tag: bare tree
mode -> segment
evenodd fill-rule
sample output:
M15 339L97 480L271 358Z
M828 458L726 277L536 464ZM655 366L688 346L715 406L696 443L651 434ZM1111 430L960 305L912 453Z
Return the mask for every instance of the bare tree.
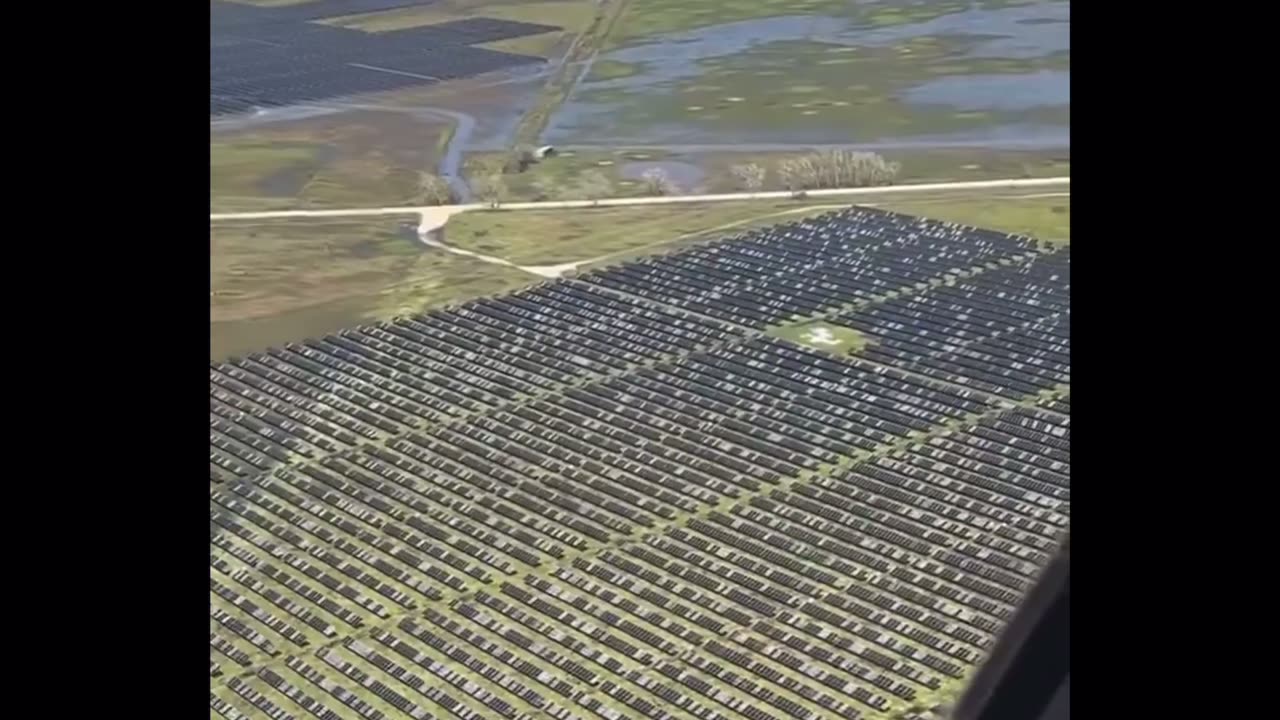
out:
M605 174L598 170L589 170L581 174L575 189L575 194L593 202L609 196L612 192L613 186L612 182Z
M443 179L436 175L425 172L420 172L418 182L418 195L422 203L426 205L444 205L453 203L455 199L452 187Z
M784 159L778 163L777 174L784 188L791 192L793 195L799 190L798 179L794 159Z
M498 208L508 195L508 188L501 174L493 174L489 175L481 175L470 180L471 189L473 194L492 208Z
M791 192L793 196L799 197L808 189L816 187L816 168L811 159L804 157L799 158L791 158L781 161L778 166L778 174L785 188Z
M785 186L794 193L809 189L875 186L892 184L901 168L899 163L886 161L883 157L875 153L840 150L831 150L783 160L779 165L779 175Z
M641 176L646 193L650 195L670 195L677 194L678 189L663 169L655 167L647 170Z
M729 170L741 189L752 192L757 192L764 186L766 175L766 168L754 163L735 165Z

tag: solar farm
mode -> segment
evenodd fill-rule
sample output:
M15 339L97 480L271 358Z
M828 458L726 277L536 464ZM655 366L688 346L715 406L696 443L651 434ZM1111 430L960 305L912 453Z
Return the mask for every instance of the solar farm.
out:
M865 208L848 208L530 287L234 359L210 368L210 717L345 720L393 718L666 720L924 718L956 697L1052 554L1070 515L1070 249L1065 245Z
M371 33L318 23L327 18L431 4L431 0L321 0L304 4L261 7L217 0L211 2L210 43L210 117L368 93L391 91L541 62L540 58L480 48L473 45L546 32L556 27L481 17L386 32Z

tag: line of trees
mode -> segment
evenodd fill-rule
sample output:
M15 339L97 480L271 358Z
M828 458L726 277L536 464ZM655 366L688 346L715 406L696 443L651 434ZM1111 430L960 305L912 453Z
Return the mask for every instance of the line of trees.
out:
M784 188L796 194L812 189L881 186L893 184L901 170L901 163L888 161L877 153L848 150L826 150L778 161L776 171L778 179ZM767 169L756 162L731 166L730 173L738 189L750 192L760 191L765 185L768 175Z
M435 174L420 171L418 182L418 191L419 201L425 205L445 205L454 203L458 199L449 183Z
M826 150L780 160L775 169L779 183L796 197L811 189L881 186L893 184L901 170L901 163L888 161L877 153L848 150ZM476 199L497 208L511 195L505 176L514 172L521 172L536 161L536 151L530 146L520 146L503 156L469 162L466 172L469 187ZM599 200L614 195L615 185L609 177L597 169L588 169L569 182L550 176L535 177L531 184L535 200ZM453 203L459 200L449 183L435 174L419 173L418 193L422 204L441 205ZM757 193L766 186L770 171L761 164L753 162L731 166L729 172L737 189ZM652 168L642 173L641 182L644 193L653 196L679 195L680 189L662 168Z
M882 186L892 184L901 170L900 163L887 161L877 153L846 150L827 150L783 160L778 165L779 179L785 188L795 193L811 189Z

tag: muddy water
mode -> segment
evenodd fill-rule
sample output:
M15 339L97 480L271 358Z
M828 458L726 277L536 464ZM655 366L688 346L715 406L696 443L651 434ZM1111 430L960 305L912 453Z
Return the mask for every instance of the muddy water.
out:
M731 143L737 141L765 143L850 141L838 132L801 135L785 127L733 137L733 127L711 128L691 123L653 123L649 132L628 129L625 137L611 137L610 118L625 117L628 107L651 98L668 97L703 76L710 64L741 63L743 72L751 72L752 57L734 57L778 43L812 42L844 47L890 47L918 37L964 38L968 47L957 59L1031 60L1069 53L1069 2L1041 2L1013 7L983 8L974 3L967 9L918 22L872 27L854 17L812 16L782 16L734 22L665 35L600 55L599 60L610 60L634 66L636 74L614 79L582 82L554 117L544 139L562 145L616 141L628 143L697 142ZM898 89L896 100L924 107L942 105L958 111L983 110L1005 111L1069 107L1069 70L991 75L953 75ZM996 134L1009 139L1026 120L1008 119ZM1070 146L1065 124L1047 147ZM804 85L805 79L791 72L773 81ZM971 133L974 140L994 133L990 127ZM857 138L859 141L893 141L898 137ZM1037 129L1035 142L1046 140L1042 127Z

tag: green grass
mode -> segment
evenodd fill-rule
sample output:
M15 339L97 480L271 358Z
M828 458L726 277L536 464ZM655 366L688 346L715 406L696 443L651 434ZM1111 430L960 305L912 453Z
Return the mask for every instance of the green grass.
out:
M742 232L752 227L789 221L830 210L830 205L802 204L789 200L694 204L673 206L619 207L539 211L482 211L456 214L445 227L445 242L456 247L502 258L520 265L556 265L609 256L600 262L610 264L632 256L670 250L710 238Z
M607 46L614 47L644 38L696 28L762 17L811 13L823 13L838 14L850 5L846 0L717 0L713 2L699 2L695 0L630 0Z
M520 271L426 248L400 229L401 224L416 222L411 217L370 220L318 219L220 223L211 228L211 359L219 359L332 332L355 324L420 311L425 308L511 290L539 279Z
M600 171L612 184L612 197L632 197L644 194L642 182L622 179L619 172L628 162L666 160L692 164L706 173L701 188L683 188L682 192L716 193L742 190L730 172L733 165L755 163L766 168L765 190L782 190L776 166L783 160L801 155L806 151L758 153L747 152L684 153L620 148L614 149L564 151L532 166L523 173L507 175L505 179L511 192L511 200L558 199L556 193L547 194L547 190L572 189L586 171ZM1063 176L1070 174L1070 151L966 150L887 151L882 154L888 159L902 163L901 183L937 182ZM498 161L500 153L471 153L466 159L470 164Z
M522 173L504 175L505 180L511 193L511 200L582 199L575 191L575 187L585 172L594 171L602 173L610 183L609 197L635 197L644 194L642 182L622 178L618 172L624 164L632 160L653 160L665 158L666 153L621 151L579 151L563 152L534 164ZM503 157L503 153L468 153L463 163L469 176L485 165L500 162Z
M587 81L600 80L608 80L628 77L637 74L640 68L636 64L604 59L594 63L591 70L586 79Z
M372 32L395 30L480 17L554 25L570 33L579 31L594 12L595 4L590 0L550 0L529 2L522 0L439 0L426 7L415 7L328 19L327 24Z
M977 227L1027 235L1059 244L1070 244L1070 197L1032 197L1022 198L1008 196L999 198L989 198L893 199L875 203L876 207L940 220L967 224ZM1045 188L1043 194L1066 192L1065 189ZM1027 195L1042 194L1028 191Z
M835 354L845 354L862 350L871 342L863 333L854 329L832 324L824 321L813 321L790 325L781 325L769 329L768 333L810 349L821 350Z
M503 52L546 58L551 58L558 54L558 50L566 43L570 34L562 31L554 31L540 34L494 41L489 43L484 43L477 46L486 49Z
M210 160L211 206L214 211L229 209L255 210L260 209L274 209L289 205L287 200L268 196L262 185L271 177L286 173L308 179L320 166L318 146L307 143L283 143L251 138L236 142L210 142Z
M344 207L406 203L416 201L418 171L434 170L453 131L452 123L420 121L404 113L376 112L351 112L211 135L210 144L211 208L216 212L325 207Z

